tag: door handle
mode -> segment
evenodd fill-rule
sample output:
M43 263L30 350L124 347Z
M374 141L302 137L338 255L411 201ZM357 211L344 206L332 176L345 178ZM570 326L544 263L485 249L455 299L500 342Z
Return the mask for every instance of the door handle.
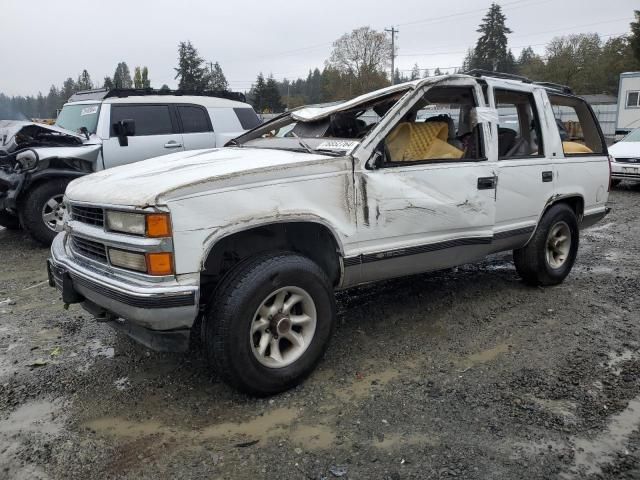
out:
M551 171L543 171L542 174L542 182L552 182L553 180L553 172Z
M477 186L478 190L485 190L496 189L497 177L493 176L491 177L479 177L477 181Z
M164 145L164 148L178 148L182 147L182 144L174 141L170 141Z

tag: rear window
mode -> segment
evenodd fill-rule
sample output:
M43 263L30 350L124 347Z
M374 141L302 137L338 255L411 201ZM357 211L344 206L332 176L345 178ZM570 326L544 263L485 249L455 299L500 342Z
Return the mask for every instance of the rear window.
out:
M549 97L562 143L565 156L575 156L597 154L604 154L606 150L604 139L596 119L588 104L582 100L574 97L559 95L550 95Z
M208 132L212 131L210 120L205 109L197 106L178 106L178 109L182 123L184 133L191 133Z
M158 135L174 133L169 106L167 105L111 105L111 136L117 136L113 125L122 120L135 120L135 136Z
M248 130L252 129L260 125L260 121L254 110L251 108L233 108L234 111L243 129Z

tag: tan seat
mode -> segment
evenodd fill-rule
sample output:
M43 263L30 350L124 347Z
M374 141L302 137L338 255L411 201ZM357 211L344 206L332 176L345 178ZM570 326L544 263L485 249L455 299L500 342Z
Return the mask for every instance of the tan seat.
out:
M563 149L564 153L569 154L589 154L594 152L590 148L580 143L571 141L562 141Z
M445 122L430 122L424 123L402 122L395 127L387 136L386 143L392 162L413 161L436 159L446 159L455 160L461 158L465 152L447 143L449 125Z

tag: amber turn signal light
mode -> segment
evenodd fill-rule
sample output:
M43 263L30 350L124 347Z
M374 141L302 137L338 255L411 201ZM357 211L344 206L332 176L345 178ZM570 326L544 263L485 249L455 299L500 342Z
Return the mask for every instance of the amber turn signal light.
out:
M164 275L170 275L174 273L173 268L173 256L171 253L164 252L160 253L147 253L147 266L148 274L153 275L159 276Z
M167 237L171 235L171 231L170 216L167 214L147 214L146 217L146 233L148 237Z

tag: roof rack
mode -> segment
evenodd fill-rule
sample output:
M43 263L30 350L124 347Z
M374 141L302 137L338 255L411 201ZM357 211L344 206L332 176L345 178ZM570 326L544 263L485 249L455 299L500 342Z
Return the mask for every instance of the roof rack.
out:
M138 96L161 96L165 95L172 96L203 96L220 98L242 102L246 102L246 98L244 94L239 92L221 91L201 91L181 90L159 89L146 88L138 89L133 88L127 89L107 89L103 88L90 90L80 91L72 95L68 101L73 102L85 100L102 100L108 98L122 98Z
M541 86L550 89L557 90L563 93L573 94L572 89L568 86L551 82L541 82L533 81L526 77L519 75L492 71L480 69L473 69L463 73L465 73L469 75L479 77L484 76L504 79L521 81L522 82Z

